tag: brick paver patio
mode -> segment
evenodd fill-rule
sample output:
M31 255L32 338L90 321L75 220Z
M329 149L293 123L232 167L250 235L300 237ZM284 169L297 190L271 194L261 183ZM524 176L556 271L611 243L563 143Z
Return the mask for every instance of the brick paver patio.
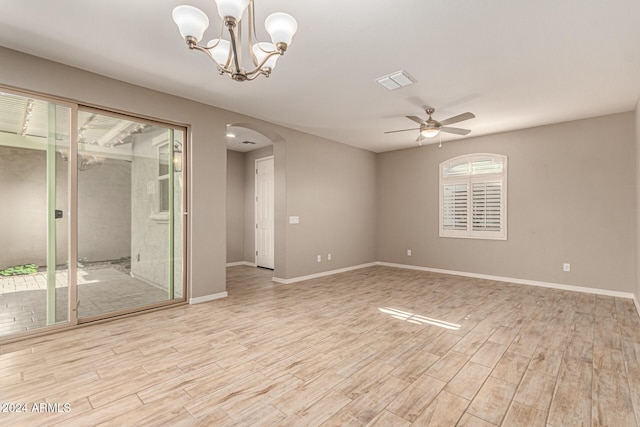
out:
M79 296L78 317L85 318L105 313L147 305L169 299L166 291L109 266L105 267L78 270L78 292ZM34 274L8 277L0 277L0 337L10 334L46 326L46 272L39 272ZM63 322L67 320L68 304L68 273L64 270L56 272L56 322Z

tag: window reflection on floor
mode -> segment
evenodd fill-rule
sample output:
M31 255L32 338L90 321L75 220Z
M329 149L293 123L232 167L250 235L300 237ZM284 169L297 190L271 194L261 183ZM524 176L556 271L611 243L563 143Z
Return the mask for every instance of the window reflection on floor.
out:
M393 308L379 308L380 312L387 314L394 318L416 324L427 324L453 330L457 330L461 328L461 325L427 317L419 315L409 312Z

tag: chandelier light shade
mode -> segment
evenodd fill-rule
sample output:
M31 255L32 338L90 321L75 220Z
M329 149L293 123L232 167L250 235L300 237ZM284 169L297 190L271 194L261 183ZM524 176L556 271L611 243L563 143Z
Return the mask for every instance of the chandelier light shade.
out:
M249 3L249 0L215 0L218 9L218 13L220 17L224 20L227 16L233 17L237 22L241 19L243 14Z
M265 28L270 35L273 43L275 45L282 43L286 45L290 45L293 37L297 30L297 23L293 17L285 13L273 13L266 18L265 23Z
M214 61L218 64L225 64L229 56L230 51L231 47L229 41L222 39L216 39L209 41L208 45L209 50Z
M172 17L189 48L193 50L198 50L206 54L214 61L220 74L226 74L236 81L252 80L261 75L269 77L276 64L278 57L284 54L291 43L293 37L297 30L297 22L292 16L280 12L269 15L265 21L265 28L271 39L271 43L257 40L255 28L255 11L254 0L215 0L219 16L223 19L220 36L210 41L205 45L200 44L205 32L209 25L209 20L206 14L199 9L188 5L180 5L173 10ZM240 25L246 22L247 45L243 46L243 30ZM249 68L243 66L243 54L247 54L251 60ZM228 38L224 37L225 27L228 33Z
M260 42L252 45L252 50L257 59L259 63L263 61L267 55L267 53L276 49L275 45L271 43L267 42ZM265 61L264 66L270 68L272 71L275 67L276 63L279 56L273 56L270 57Z
M177 6L173 11L172 16L174 21L178 27L183 38L193 37L199 42L203 37L204 31L209 27L209 20L206 14L199 9L188 5Z

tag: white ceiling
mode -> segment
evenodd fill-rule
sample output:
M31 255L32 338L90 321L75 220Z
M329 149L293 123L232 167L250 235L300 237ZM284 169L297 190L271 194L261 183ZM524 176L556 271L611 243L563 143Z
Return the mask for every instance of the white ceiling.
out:
M266 136L254 130L241 126L227 126L227 146L230 150L242 152L246 152L256 150L271 145L273 142Z
M436 107L435 119L443 119L469 110L478 117L455 126L472 129L468 137L632 110L640 94L640 0L477 0L455 1L448 0L348 1L255 0L259 32L267 39L261 24L268 13L282 11L292 14L300 27L290 47L270 78L238 83L219 75L206 55L188 50L171 18L171 10L185 0L55 0L0 0L0 45L157 90L174 94L377 152L414 146L418 131L385 135L384 131L414 127L404 115L424 116L423 106ZM417 80L417 84L389 92L373 80L403 68ZM207 13L213 23L204 39L214 38L221 28L213 0L187 0ZM462 138L448 135L443 140Z

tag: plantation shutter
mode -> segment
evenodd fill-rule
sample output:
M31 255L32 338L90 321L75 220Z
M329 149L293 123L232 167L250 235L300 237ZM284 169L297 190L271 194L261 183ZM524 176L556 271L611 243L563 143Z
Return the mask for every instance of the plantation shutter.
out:
M497 232L501 231L502 225L502 181L485 181L483 182L476 182L472 183L472 227L473 231L488 231Z
M443 228L446 230L455 230L466 231L468 224L468 185L465 183L459 183L457 184L446 184L443 188L443 198L442 202L443 210Z
M477 153L450 159L440 164L440 223L439 232L441 237L492 239L506 240L507 236L507 172L507 157L502 155Z

